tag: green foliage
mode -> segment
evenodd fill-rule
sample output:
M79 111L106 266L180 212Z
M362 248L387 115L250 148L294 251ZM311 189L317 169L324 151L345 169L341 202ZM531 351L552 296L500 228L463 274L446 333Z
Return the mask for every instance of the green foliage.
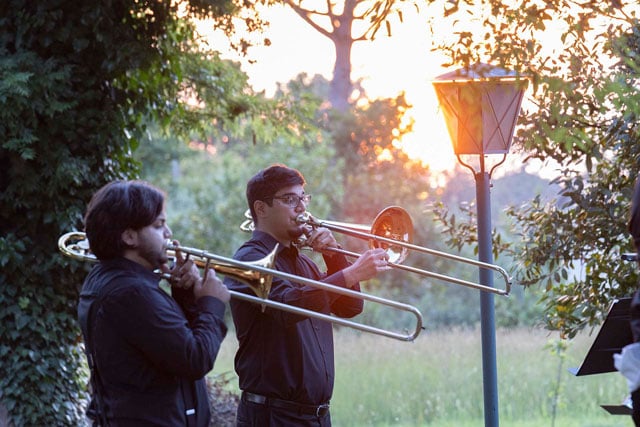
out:
M136 157L146 166L142 177L167 189L169 197L167 210L174 237L187 246L198 247L221 255L230 257L249 236L240 230L240 224L247 219L244 214L247 209L245 191L248 179L260 170L274 163L283 163L302 171L307 179L307 190L314 195L310 210L320 217L327 214L328 207L340 197L341 189L333 178L341 164L332 165L322 160L334 158L332 147L325 143L294 143L283 138L261 146L257 149L251 149L249 143L237 141L229 146L217 144L192 144L190 149L182 142L174 140L168 142L151 133L149 138L144 140ZM152 167L156 155L171 146L183 148L172 151L170 160L161 161L164 167Z
M2 285L0 319L0 385L2 403L8 411L15 425L41 425L52 419L61 425L76 425L82 410L79 406L84 380L78 373L81 359L78 348L75 303L83 271L68 265L56 252L57 239L62 230L69 230L77 225L83 208L83 203L102 180L123 176L129 162L125 158L128 143L110 145L105 142L116 136L106 123L118 128L119 118L110 112L110 100L93 87L96 77L87 66L83 74L78 69L83 62L93 58L82 58L81 36L75 44L64 45L71 37L61 18L70 11L28 7L20 2L6 2L2 9L0 30L0 115L2 142L0 153L0 194ZM108 157L115 163L102 163Z
M65 232L80 228L85 206L94 191L110 180L137 176L138 165L131 157L145 128L141 125L149 116L166 125L200 125L197 119L224 122L266 110L246 92L246 79L230 64L223 64L209 53L198 54L191 27L179 19L173 2L119 0L112 2L74 1L36 2L9 0L0 4L0 266L0 401L14 425L78 425L82 417L86 379L76 318L77 293L88 268L57 253L57 238ZM193 2L187 4L202 17L236 10L231 2ZM189 90L199 95L204 104L217 106L198 110L185 107L183 95ZM222 26L227 18L217 16Z
M551 403L551 411L552 419L554 422L559 408L564 406L562 401L559 399L564 389L562 382L562 378L564 363L567 357L568 344L566 340L555 340L547 344L547 346L551 351L552 355L557 356L559 360L555 386L552 391L548 392Z
M331 406L332 424L339 426L413 427L418 426L449 427L477 427L483 425L482 346L480 328L432 328L427 322L427 329L414 342L410 343L336 326L335 337L336 380ZM616 373L575 377L566 369L579 366L593 342L594 337L585 331L570 341L559 339L559 334L540 328L496 329L500 425L523 427L555 426L560 427L620 427L632 422L626 417L612 416L599 406L604 403L620 404L626 395L627 385L623 376ZM223 342L212 376L235 375L232 370L237 341L228 339Z
M621 262L620 253L633 250L626 228L632 186L639 169L638 111L639 31L636 5L598 1L578 6L572 1L539 3L526 1L515 8L499 0L487 0L480 3L486 8L468 9L466 4L455 2L449 13L454 20L460 13L469 13L483 23L483 30L463 35L438 47L450 57L451 64L467 65L476 62L488 62L518 71L532 82L529 102L525 103L514 143L531 157L554 162L559 172L553 183L559 187L559 200L543 200L536 198L524 206L513 208L507 213L516 221L520 242L508 251L519 264L515 281L527 285L541 286L547 326L571 338L583 327L598 323L615 297L627 296L636 288L637 275L632 264ZM558 28L557 23L563 24L556 32L541 33L548 27Z
M462 201L456 210L450 210L442 201L433 205L434 220L440 224L441 235L447 247L456 249L456 253L471 259L477 259L478 242L477 221L476 211L473 205ZM538 289L524 289L516 279L509 296L495 299L496 324L501 327L510 328L528 325L535 325L539 323L542 315L541 307L537 303L542 294ZM445 315L446 323L460 324L451 320L464 319L462 324L469 325L475 325L479 317L478 311L469 309L479 304L476 294L467 294L465 300L461 299L464 294L456 294L449 291L441 304L430 306L436 319ZM504 268L512 279L514 260L518 258L510 254L511 247L516 236L503 225L501 232L497 227L492 229L492 246L494 263ZM507 285L505 279L501 274L493 272L493 286L499 289L506 289ZM509 183L510 176L497 182L496 186ZM477 276L463 277L471 282L477 282ZM456 277L460 277L461 271L457 270ZM466 312L466 316L461 315Z

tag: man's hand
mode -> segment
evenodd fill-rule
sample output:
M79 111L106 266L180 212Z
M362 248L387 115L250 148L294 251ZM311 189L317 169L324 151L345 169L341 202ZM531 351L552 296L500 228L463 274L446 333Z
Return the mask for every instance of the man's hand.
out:
M205 273L204 279L201 277L199 269L193 261L187 257L178 249L175 254L176 256L176 265L171 269L165 272L170 273L169 281L173 287L184 289L193 289L194 296L196 300L203 296L212 296L224 302L230 301L230 292L218 277L213 269L208 269ZM174 244L179 248L179 243L174 240Z
M323 227L319 227L311 230L309 234L307 235L305 243L315 251L317 252L324 253L327 249L332 248L338 248L339 246L332 233L328 228ZM331 255L333 254L330 250L326 253Z
M176 259L176 263L173 268L170 269L163 265L163 271L170 274L169 281L173 287L184 289L190 289L197 283L201 281L200 273L198 268L192 260L187 257L178 249L175 253ZM179 247L179 241L174 241L175 246Z
M353 264L343 270L346 282L349 288L353 287L356 283L373 278L379 273L393 269L388 263L389 256L383 248L377 248L368 250L361 254Z
M226 303L230 300L230 292L220 279L216 275L214 269L210 269L205 272L205 277L203 281L199 281L194 287L194 297L197 299L203 296L212 296Z

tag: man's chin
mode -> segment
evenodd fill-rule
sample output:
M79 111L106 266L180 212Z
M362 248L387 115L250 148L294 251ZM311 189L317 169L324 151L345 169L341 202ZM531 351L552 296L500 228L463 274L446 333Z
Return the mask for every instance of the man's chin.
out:
M299 228L295 229L289 230L288 234L289 236L292 240L296 240L300 238L300 237L304 235L304 231L302 228Z

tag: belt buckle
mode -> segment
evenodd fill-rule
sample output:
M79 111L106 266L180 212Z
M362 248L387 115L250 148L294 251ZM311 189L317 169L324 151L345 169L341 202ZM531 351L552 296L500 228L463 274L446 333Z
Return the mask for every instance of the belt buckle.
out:
M316 409L316 417L322 417L326 415L328 413L329 409L329 405L327 404L322 404L324 405L319 405Z

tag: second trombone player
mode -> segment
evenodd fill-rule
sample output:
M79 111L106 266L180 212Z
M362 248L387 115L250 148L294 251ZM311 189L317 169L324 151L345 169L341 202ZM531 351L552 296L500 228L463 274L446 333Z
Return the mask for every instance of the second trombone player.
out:
M235 364L242 396L237 412L237 426L279 425L296 426L331 426L329 409L334 383L334 357L332 323L327 321L267 308L264 312L259 306L244 301L232 299L231 309L239 343ZM305 191L305 179L299 171L277 164L260 171L249 180L246 191L247 201L255 227L251 238L239 248L234 256L236 260L251 261L265 257L278 243L279 247L275 266L278 270L360 291L359 282L367 280L389 269L387 252L379 248L368 250L352 264L342 254L322 253L327 272L321 272L319 267L308 257L301 253L294 243L304 234L308 246L319 252L331 247L339 246L330 230L323 228L309 229L296 220L306 209L311 197ZM274 277L269 299L327 314L350 318L362 312L364 301ZM252 292L248 286L231 278L226 278L225 282L230 289L247 293Z

